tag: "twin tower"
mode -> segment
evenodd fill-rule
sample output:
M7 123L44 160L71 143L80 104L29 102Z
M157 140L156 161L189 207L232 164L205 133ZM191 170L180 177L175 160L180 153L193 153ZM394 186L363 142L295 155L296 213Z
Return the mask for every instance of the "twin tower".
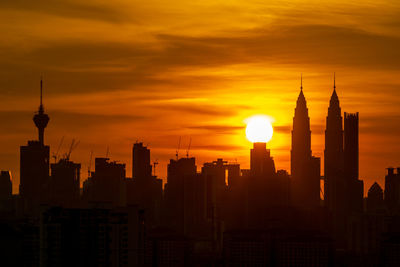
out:
M320 196L323 191L324 199L324 204L331 213L334 219L362 211L363 187L363 182L358 179L359 158L358 125L358 113L352 114L344 112L344 125L343 122L339 100L336 91L336 86L334 81L333 93L330 100L326 122L325 139L324 162L324 183L323 190L320 185L320 159L312 156L311 145L311 139L310 120L306 101L301 83L300 93L297 100L293 122L291 160L292 190L292 194L294 202L301 206L308 207L320 206Z

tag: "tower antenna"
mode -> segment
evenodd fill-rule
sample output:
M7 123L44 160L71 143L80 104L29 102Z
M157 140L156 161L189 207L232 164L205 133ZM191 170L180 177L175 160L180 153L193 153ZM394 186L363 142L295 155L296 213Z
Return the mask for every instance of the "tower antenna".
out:
M43 76L41 76L40 87L40 105L42 108L43 100L42 102L43 96Z
M34 115L33 120L35 124L35 125L38 129L38 135L40 144L43 145L44 143L44 131L49 121L49 117L48 115L44 113L43 102L43 81L41 76L40 85L40 106L39 106L37 114Z

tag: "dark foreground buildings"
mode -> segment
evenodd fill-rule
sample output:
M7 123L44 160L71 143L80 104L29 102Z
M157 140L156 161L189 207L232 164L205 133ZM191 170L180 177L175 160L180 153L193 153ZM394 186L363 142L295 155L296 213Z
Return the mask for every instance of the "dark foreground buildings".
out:
M241 169L239 164L219 159L204 164L199 171L194 157L172 158L168 165L167 179L163 190L162 180L155 175L156 161L152 167L150 149L138 141L132 145L132 177L127 177L125 164L105 158L95 158L95 168L81 186L81 164L70 161L69 154L49 164L50 147L45 145L44 130L49 120L41 102L34 121L39 133L38 140L21 147L20 170L21 174L20 195L12 195L12 178L10 172L2 171L0 175L0 244L2 266L400 266L400 169L388 168L384 189L377 182L369 188L367 198L363 198L363 182L359 178L359 117L358 113L342 113L335 85L329 104L325 135L324 176L321 176L320 159L312 155L310 121L305 94L301 85L294 112L293 120L290 173L285 170L276 170L272 154L266 143L254 143L250 153L250 169Z

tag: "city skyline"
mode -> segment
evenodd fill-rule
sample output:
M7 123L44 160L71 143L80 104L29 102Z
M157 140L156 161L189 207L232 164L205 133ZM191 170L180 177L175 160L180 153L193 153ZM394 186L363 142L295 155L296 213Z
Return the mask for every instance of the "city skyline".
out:
M400 0L369 1L309 0L208 0L196 1L174 0L86 0L1 0L0 5L0 99L0 121L0 247L3 266L250 266L343 267L400 266Z
M195 156L200 164L214 160L217 158L223 158L229 161L238 163L245 168L249 168L249 165L247 145L237 147L236 151L228 149L227 151L224 143L221 143L219 147L212 148L208 155L203 157L198 157L196 154L196 150L201 155L207 153L209 150L196 146L196 139L194 139L192 144L193 135L188 135L184 136L175 136L177 139L175 150L166 148L160 148L165 151L160 158L156 147L153 147L150 142L145 143L153 150L152 162L157 161L157 176L161 178L165 183L166 173L166 166L169 159L174 158L176 151L179 147L181 157L185 157L187 153L187 149L190 142L190 155ZM273 138L268 142L268 146L271 150L276 162L278 168L289 170L290 168L290 158L288 163L285 158L286 154L290 153L290 146L288 151L283 150L286 146L276 149L274 139L277 136L283 139L282 135L286 135L287 130L285 126L276 126L276 120L272 117L274 132ZM130 157L129 153L127 158L124 157L125 152L120 159L109 152L110 150L117 149L117 151L124 150L120 147L111 147L107 145L103 153L99 153L93 149L88 148L83 152L88 154L88 159L80 162L82 164L82 173L81 186L86 179L85 172L89 166L89 161L90 157L109 157L113 160L117 160L126 164L128 173L131 171ZM80 137L64 135L58 141L58 144L46 144L51 146L51 162L55 161L53 155L58 151L58 158L62 157L68 150L70 145L69 142L78 139ZM204 128L215 134L227 131L239 132L235 135L239 135L242 140L247 143L251 142L245 138L246 117L243 121L241 126L232 127L232 129L217 128L219 126ZM374 182L378 182L382 186L385 173L380 177L368 179L369 176L363 177L362 174L366 172L362 169L363 165L364 165L362 161L363 157L362 152L364 145L362 142L363 138L361 137L360 146L360 177L365 183L366 188L369 188ZM19 171L9 168L12 174L17 174L16 179L13 179L13 193L18 193L17 189L19 185L18 181ZM314 141L316 138L318 140L320 133L315 134L312 130L316 128L312 123L312 118L310 115L310 124L311 132ZM77 152L72 153L71 157L77 162L80 161L75 158L82 158L82 148L79 152L79 145L75 148L80 156L76 157L72 156ZM315 154L323 160L325 155L317 150L319 150L318 145ZM300 78L300 89L303 93L303 77ZM362 114L361 114L360 137L362 134L363 129L362 124ZM321 163L321 176L324 172L324 167ZM51 132L47 130L46 136L52 136ZM215 153L215 158L211 158L210 153ZM241 150L246 150L247 154L242 152L236 153ZM135 142L138 141L143 142L143 139L136 139ZM56 121L53 117L50 125ZM313 145L315 141L310 144L312 144L312 149L317 145ZM47 99L45 99L45 104L47 108ZM364 190L364 195L366 195L368 191ZM42 88L42 79L39 84ZM384 167L385 170L390 164ZM383 172L377 170L373 172ZM237 160L241 157L242 161ZM290 133L292 129L290 127L289 132ZM133 142L129 143L131 147ZM336 85L334 83L335 90L336 90ZM324 127L323 125L316 127ZM239 153L240 157L236 157ZM340 104L343 105L343 100ZM305 90L306 94L307 94L306 88ZM283 159L283 162L279 162ZM35 139L33 138L28 138L29 139ZM334 77L334 82L336 82ZM289 133L289 138L291 138ZM4 167L3 169L8 169ZM34 128L37 128L33 125ZM48 108L47 111L49 113Z
M252 147L243 134L244 119L255 114L267 114L275 118L275 135L269 145L280 169L290 169L290 133L294 104L298 94L300 72L304 74L304 89L308 100L313 138L312 152L323 160L325 116L333 82L333 72L337 73L337 89L343 110L360 113L360 177L370 186L376 179L382 187L385 167L398 165L400 145L397 141L400 123L399 54L400 35L398 30L400 5L397 1L370 2L310 1L245 1L206 1L191 3L184 1L117 1L109 2L94 0L84 4L74 0L63 0L55 2L43 1L34 5L27 1L1 1L0 6L0 28L2 32L0 74L1 118L5 125L0 131L0 168L11 170L15 180L19 181L18 148L27 139L33 138L36 130L31 124L32 111L37 109L38 79L42 74L45 82L45 104L49 115L53 118L48 127L47 143L53 148L57 147L61 139L65 134L65 152L73 137L81 141L72 156L86 171L91 149L97 155L105 155L108 147L111 157L125 162L130 173L130 145L137 139L149 144L153 151L154 158L160 161L159 174L165 177L167 160L174 156L180 135L185 148L192 136L192 152L202 163L213 159L208 154L247 164L248 148Z

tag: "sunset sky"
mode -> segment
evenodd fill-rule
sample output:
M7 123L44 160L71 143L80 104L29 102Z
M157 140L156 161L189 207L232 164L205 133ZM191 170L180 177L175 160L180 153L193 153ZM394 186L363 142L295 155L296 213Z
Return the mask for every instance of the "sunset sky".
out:
M311 119L313 155L323 158L325 120L335 72L337 90L343 112L360 112L360 178L365 181L364 193L376 179L383 188L385 168L400 166L400 1L240 1L116 0L112 1L98 0L81 1L75 0L1 0L0 5L0 94L2 101L0 107L1 126L0 131L0 169L12 171L14 193L18 193L19 177L19 147L38 137L31 117L38 108L40 76L44 78L44 106L51 119L45 133L45 142L51 146L51 154L56 150L61 138L66 136L60 154L66 153L73 137L81 142L72 154L71 159L82 164L82 180L87 178L87 169L91 149L96 157L105 157L108 146L111 159L127 163L127 176L131 176L131 145L137 140L149 145L152 160L158 159L157 175L165 180L167 161L174 156L181 135L181 156L185 156L190 137L192 141L190 155L196 157L198 170L204 162L222 158L240 163L243 168L249 168L249 148L253 145L245 139L244 120L251 115L265 114L274 118L274 135L268 146L278 169L290 169L290 148L292 120L300 85L300 74L303 73L303 85Z

